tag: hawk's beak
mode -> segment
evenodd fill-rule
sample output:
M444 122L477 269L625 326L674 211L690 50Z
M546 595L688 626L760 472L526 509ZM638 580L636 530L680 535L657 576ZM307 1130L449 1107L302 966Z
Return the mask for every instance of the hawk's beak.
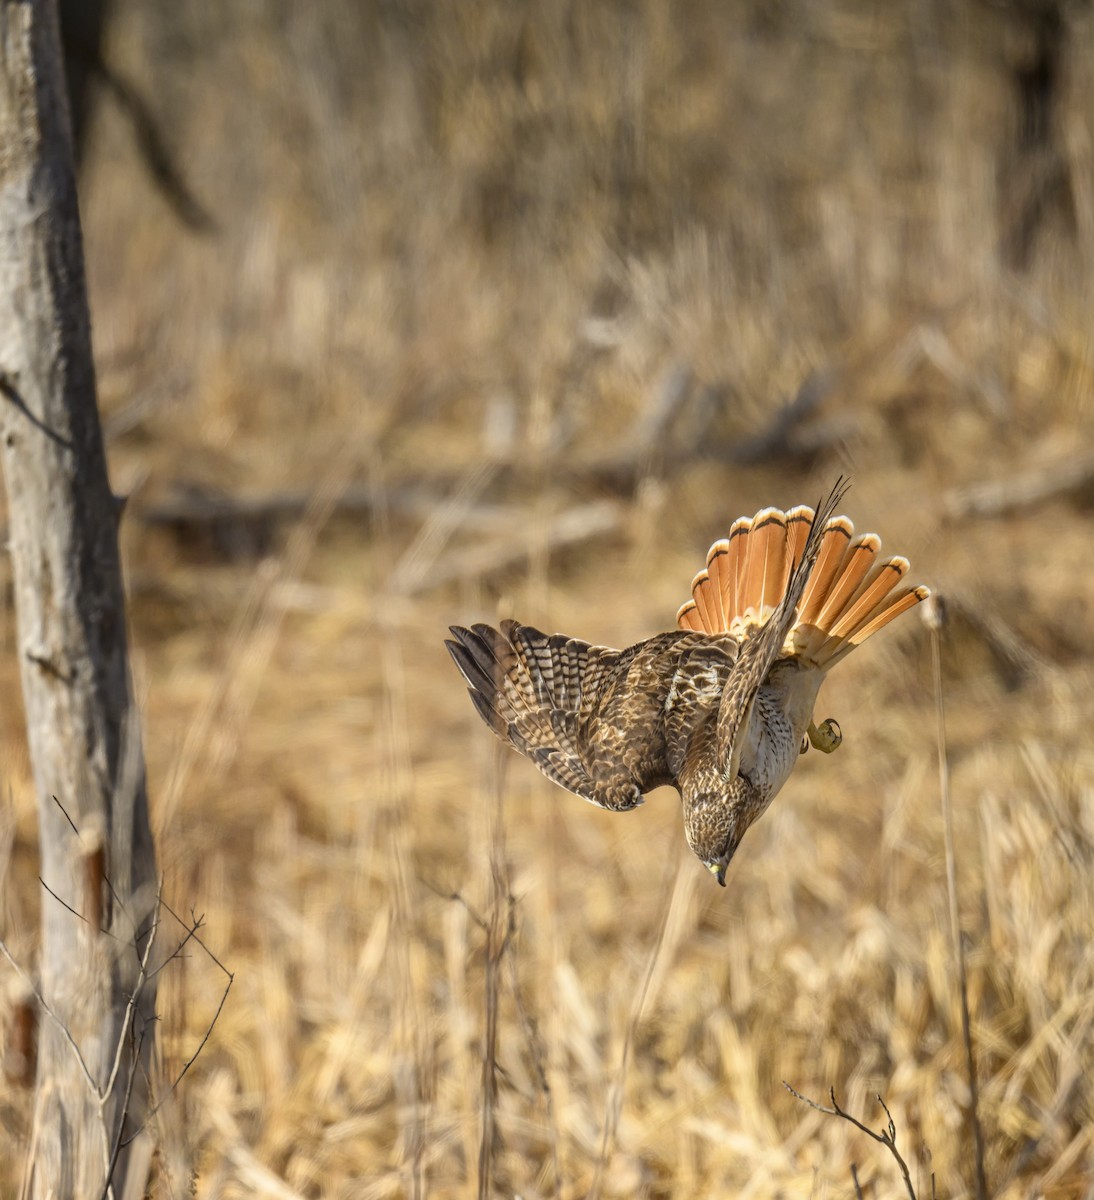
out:
M714 876L720 886L725 887L726 885L725 881L726 863L722 862L707 863L708 868Z

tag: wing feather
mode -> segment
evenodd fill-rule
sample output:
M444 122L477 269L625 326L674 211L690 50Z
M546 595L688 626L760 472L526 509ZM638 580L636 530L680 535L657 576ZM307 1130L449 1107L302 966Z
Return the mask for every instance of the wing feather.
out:
M658 690L643 667L643 655L655 654L661 643L681 639L683 634L662 635L623 653L560 635L553 635L507 620L498 631L488 626L452 627L453 639L445 642L466 683L478 713L494 732L532 760L551 780L598 806L620 812L640 805L644 788L668 775L664 762L663 735L657 715Z

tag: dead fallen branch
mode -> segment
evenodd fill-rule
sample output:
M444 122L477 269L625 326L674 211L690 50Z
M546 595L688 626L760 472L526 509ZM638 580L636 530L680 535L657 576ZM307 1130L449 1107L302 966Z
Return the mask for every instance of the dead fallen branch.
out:
M858 427L851 414L822 421L809 419L835 386L835 371L814 372L802 384L794 399L775 411L767 424L754 434L734 441L709 437L709 418L696 421L692 436L682 442L672 434L694 391L694 378L687 366L677 366L668 373L647 409L618 453L592 462L554 462L551 469L555 477L569 485L591 484L627 492L652 470L666 474L698 461L740 466L808 459L850 438ZM134 502L127 511L144 526L168 530L185 539L202 539L227 557L264 555L279 526L300 519L310 505L314 487L290 488L248 495L231 494L209 486L178 482L166 498L150 502ZM426 481L390 486L348 485L337 498L333 515L356 516L380 512L503 538L513 526L513 506L486 502L479 493L518 485L524 468L516 461L491 461L488 476L470 504L452 506L449 498L464 485L463 477L436 476ZM590 504L559 519L559 535L564 543L570 540L570 524L615 527L602 505ZM491 564L499 552L494 545L482 551L484 559ZM714 389L707 389L704 402L709 408L719 401ZM466 574L457 570L449 579Z
M814 412L831 393L839 376L835 370L814 371L803 381L793 399L775 410L768 422L754 434L733 440L709 436L712 411L703 419L696 420L687 440L672 432L694 392L694 381L688 368L679 367L670 372L657 396L619 453L595 463L560 467L561 473L610 483L621 489L634 486L655 464L662 474L698 462L717 462L739 466L807 460L852 436L859 424L851 414L824 421L810 420ZM711 410L724 401L723 388L709 386L699 402Z
M715 451L711 456L739 465L788 460L811 456L847 436L853 427L846 421L830 421L810 427L803 424L831 393L837 383L838 373L834 370L813 371L802 383L794 399L776 411L767 425L752 437L744 439L727 448L720 454Z
M172 529L180 533L215 532L219 530L233 536L260 535L277 525L298 520L307 510L315 491L314 486L247 495L236 495L201 486L178 485L167 498L150 504L138 504L127 511L145 526ZM412 518L432 517L442 500L442 482L436 485L410 485L388 488L365 485L348 485L334 505L334 515L369 515L378 510ZM511 511L503 506L479 504L461 516L461 523L470 528L487 532L497 531L511 523Z
M1016 511L1027 510L1054 499L1071 496L1088 488L1094 488L1094 451L1071 456L1051 466L1011 476L1003 481L987 481L952 489L945 495L945 512L950 519L958 519L969 516L987 518L1000 517Z
M515 520L510 523L510 533L473 546L454 547L432 564L427 572L397 572L392 582L392 590L403 595L420 593L445 584L494 574L528 559L532 546L521 523ZM537 550L553 551L615 532L623 526L625 516L623 507L618 502L603 500L577 506L549 519L545 538L536 542Z

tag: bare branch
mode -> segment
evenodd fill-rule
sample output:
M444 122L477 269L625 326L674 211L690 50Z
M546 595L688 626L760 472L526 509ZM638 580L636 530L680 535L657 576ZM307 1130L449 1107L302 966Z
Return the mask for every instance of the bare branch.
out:
M136 1011L137 1002L149 977L147 969L159 922L158 915L146 940L140 963L140 968L137 980L126 1007L115 1051L115 1059L102 1096L107 1098L112 1092L121 1066L124 1045ZM157 885L157 901L153 911L158 914L163 883L162 876ZM132 1071L127 1092L132 1088ZM119 1121L119 1137L121 1123Z
M444 584L493 574L528 560L529 547L526 535L514 526L507 535L466 547L455 548L431 565L427 571L398 570L392 584L400 594L411 594ZM578 544L615 532L623 525L625 514L621 505L609 500L599 500L573 507L551 518L546 533L546 550L551 551Z
M900 1168L909 1199L916 1200L916 1196L907 1164L897 1148L895 1124L887 1107L880 1094L876 1094L877 1101L886 1114L887 1120L886 1128L880 1133L871 1129L841 1107L836 1099L834 1088L830 1088L829 1095L831 1107L825 1106L801 1094L784 1080L783 1085L794 1097L821 1113L843 1119L875 1141L887 1148Z
M118 1158L123 1147L122 1130L124 1121L119 1122L106 1174L106 1179L101 1200L107 1200L113 1189L112 1181ZM140 1043L137 1048L137 1053L129 1056L128 1061L127 1083L122 1108L123 1115L128 1113L131 1100L133 1085L141 1061L139 1053L144 1036L143 1030L140 1035Z

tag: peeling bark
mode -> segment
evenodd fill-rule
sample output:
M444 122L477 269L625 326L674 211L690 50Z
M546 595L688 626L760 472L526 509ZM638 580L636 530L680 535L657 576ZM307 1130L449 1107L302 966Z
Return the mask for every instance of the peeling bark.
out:
M123 1144L144 1118L155 987L143 980L142 963L156 909L155 868L139 734L132 707L117 530L119 507L110 490L97 408L72 147L54 0L0 0L0 456L7 490L20 663L28 737L38 800L43 892L40 991L47 1008L40 1016L35 1133L30 1162L30 1196L100 1196L109 1178L115 1195L142 1194L144 1179L126 1178L138 1156Z

